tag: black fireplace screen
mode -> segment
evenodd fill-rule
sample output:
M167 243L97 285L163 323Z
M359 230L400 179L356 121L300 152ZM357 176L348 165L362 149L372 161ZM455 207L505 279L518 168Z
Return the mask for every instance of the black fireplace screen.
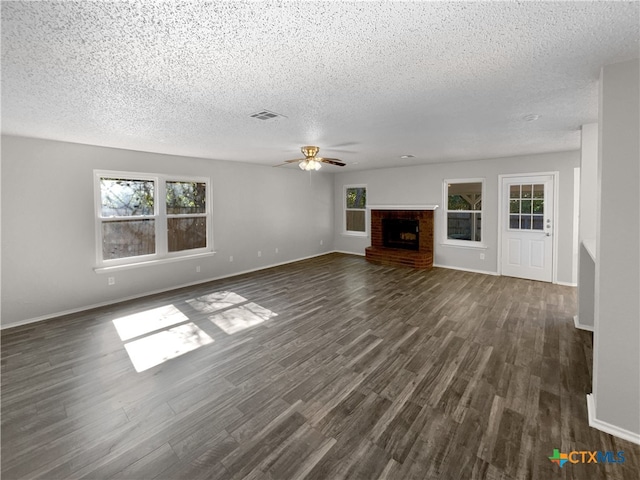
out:
M401 248L411 250L419 250L419 223L417 220L397 219L382 219L383 245L390 248Z

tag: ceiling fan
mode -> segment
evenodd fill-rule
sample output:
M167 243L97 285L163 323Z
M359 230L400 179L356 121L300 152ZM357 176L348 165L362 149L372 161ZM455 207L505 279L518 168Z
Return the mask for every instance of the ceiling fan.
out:
M306 158L289 160L277 166L298 162L301 169L306 171L317 170L321 169L322 163L325 163L340 166L345 166L346 164L338 159L332 158L318 157L316 156L320 148L316 146L304 146L300 149L305 157Z

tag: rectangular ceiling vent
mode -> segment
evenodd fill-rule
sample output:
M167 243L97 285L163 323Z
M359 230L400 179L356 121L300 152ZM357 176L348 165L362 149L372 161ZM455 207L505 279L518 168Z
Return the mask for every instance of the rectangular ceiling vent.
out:
M249 116L260 120L270 120L275 119L280 117L285 118L286 118L286 116L273 112L266 110L262 110Z

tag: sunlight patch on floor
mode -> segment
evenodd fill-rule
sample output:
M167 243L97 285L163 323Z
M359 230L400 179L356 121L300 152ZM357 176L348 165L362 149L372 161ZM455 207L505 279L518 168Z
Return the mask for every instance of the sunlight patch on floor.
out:
M117 318L112 321L121 340L124 341L158 330L164 329L170 326L187 321L188 317L173 305L171 304L160 307Z
M186 303L199 312L210 313L242 303L247 301L247 299L233 292L225 291L219 291L221 292L216 292L206 295L186 300Z
M261 324L277 315L277 314L231 291L220 291L184 300L184 302L198 312L197 318L191 318L177 307L187 307L183 304L170 304L116 318L112 322L127 352L136 371L141 372L203 346L214 342L214 339L197 326L194 321L208 319L225 333L231 335ZM189 307L184 311L189 313Z
M141 372L169 360L208 344L213 343L213 339L193 323L187 323L187 324L159 332L125 344L125 347L136 371Z
M209 318L214 324L228 334L233 334L262 323L278 315L277 314L252 302L245 305L227 310L211 316Z

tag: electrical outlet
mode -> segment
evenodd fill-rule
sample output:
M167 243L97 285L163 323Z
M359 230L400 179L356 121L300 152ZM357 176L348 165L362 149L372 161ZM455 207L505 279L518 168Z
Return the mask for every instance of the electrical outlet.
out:
M276 246L275 251L275 253L278 254L279 252L279 250Z
M260 251L258 251L258 257L261 257L262 256L262 252Z
M201 267L199 266L200 265L196 266L196 273L199 273L201 271Z
M229 257L229 262L233 262L234 261L234 257L232 256Z
M108 277L108 285L114 285L115 283L115 277Z
M484 253L480 253L480 259L483 260L485 259L485 255Z
M323 240L320 240L320 244L322 247L323 243Z

